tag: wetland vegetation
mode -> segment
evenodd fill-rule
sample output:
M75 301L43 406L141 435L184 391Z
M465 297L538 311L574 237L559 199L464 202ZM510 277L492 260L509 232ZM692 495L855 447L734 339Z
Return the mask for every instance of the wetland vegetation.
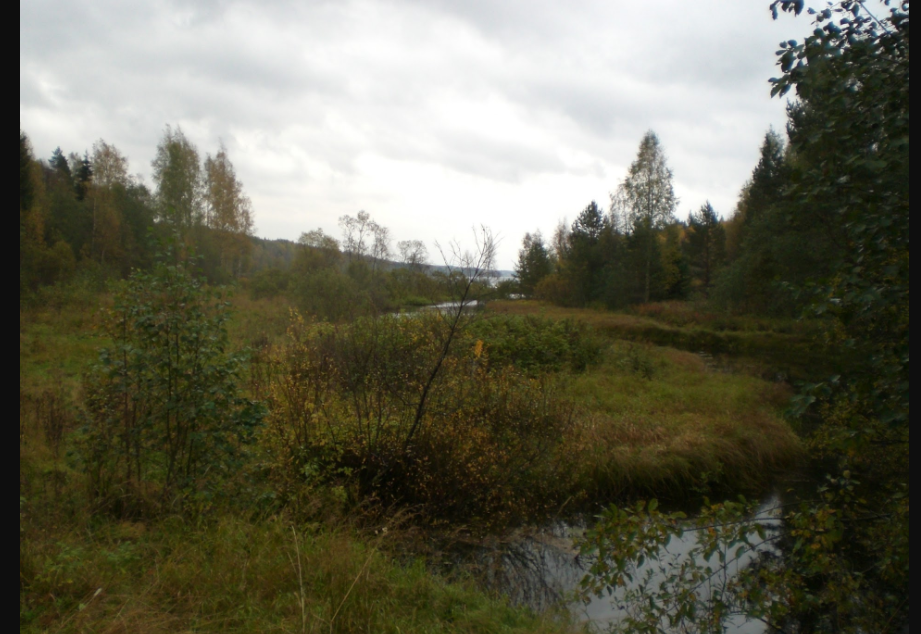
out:
M90 155L35 160L26 135L20 134L20 632L43 632L540 633L573 633L588 630L566 607L515 603L482 560L483 549L498 552L528 529L571 521L585 530L562 550L586 563L581 599L624 603L618 632L724 633L746 620L788 634L895 633L908 623L908 2L899 3L882 22L861 12L862 2L845 2L817 16L817 31L803 44L785 43L777 92L797 89L786 142L772 131L732 220L720 220L709 205L680 223L660 141L650 132L606 212L593 202L548 245L537 232L524 238L514 282L496 282L492 233L478 230L473 248L446 249L443 265L431 266L423 244L408 240L391 254L389 232L364 212L341 219L342 241L314 230L295 243L254 240L252 211L224 149L203 162L180 130L167 129L157 155L155 193L129 177L125 157L101 141ZM757 518L758 500L781 483L788 485L769 531ZM670 561L666 546L690 533L701 536L690 560ZM779 1L774 9L800 12L803 3ZM653 563L662 574L642 580Z

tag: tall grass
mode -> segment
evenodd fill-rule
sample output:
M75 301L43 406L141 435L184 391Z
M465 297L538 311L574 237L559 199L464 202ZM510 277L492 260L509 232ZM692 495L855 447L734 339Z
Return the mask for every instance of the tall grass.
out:
M616 500L628 496L653 495L665 499L683 497L694 491L706 493L712 490L755 490L768 484L782 470L793 465L802 454L801 442L780 415L791 394L788 387L748 376L724 374L710 369L698 354L621 342L612 345L598 370L572 378L568 395L583 408L584 433L575 450L582 454L579 484L590 500Z
M252 522L228 516L204 526L188 526L178 519L167 519L153 525L97 524L86 534L57 532L21 545L21 575L24 555L31 571L20 599L20 631L30 633L146 634L183 632L337 634L393 633L562 633L575 631L567 621L548 615L539 618L489 598L466 582L449 583L432 575L420 561L401 565L388 556L379 541L353 537L343 530L302 531L280 520Z
M506 526L530 517L641 494L676 499L719 489L757 488L798 458L800 444L779 414L790 394L784 385L717 371L688 341L725 334L670 325L651 317L553 309L542 319L502 320L471 329L449 356L425 409L414 407L431 365L427 349L438 350L438 337L398 320L316 331L304 349L286 347L282 334L291 322L287 303L239 296L229 329L232 348L259 348L259 358L278 364L264 375L253 372L252 394L270 397L277 443L253 447L232 483L240 500L204 504L195 512L171 518L168 511L139 525L91 514L88 482L74 451L74 432L80 420L81 381L104 341L97 328L98 310L82 303L69 310L33 306L20 314L20 620L22 632L202 632L383 633L565 632L573 629L549 616L538 618L513 609L465 584L451 584L430 574L422 562L387 555L403 548L394 533L358 534L339 521L351 511L389 496L391 508L410 503L452 524L480 521L484 526ZM692 352L656 347L642 340L646 331L686 341ZM730 335L788 342L799 335L745 330ZM282 483L272 475L278 465L290 467ZM509 311L540 311L532 305L509 304ZM385 520L368 513L361 525ZM290 440L289 453L271 453ZM406 436L418 419L421 432ZM318 401L312 387L328 391ZM294 424L304 424L301 439Z
M839 349L830 349L822 345L820 340L821 324L740 316L696 310L692 305L677 302L639 306L629 313L618 313L601 310L563 308L533 301L493 302L488 309L495 314L513 316L539 315L552 320L570 320L591 326L598 332L614 339L646 343L693 352L702 352L729 357L749 367L760 366L763 376L778 377L793 381L821 380L833 373L846 351Z
M73 404L51 393L38 397L21 396L20 421L20 631L31 634L104 634L200 632L242 633L264 632L325 634L404 633L531 633L560 634L577 631L561 614L537 616L511 607L503 600L487 596L468 581L457 579L451 582L432 574L423 561L387 553L404 551L401 533L381 527L357 533L342 515L295 527L287 513L261 514L256 507L225 506L140 522L121 521L93 513L88 499L88 477L67 458L69 442L56 449L57 430L70 419L63 413L56 424L50 420L61 411L72 411Z

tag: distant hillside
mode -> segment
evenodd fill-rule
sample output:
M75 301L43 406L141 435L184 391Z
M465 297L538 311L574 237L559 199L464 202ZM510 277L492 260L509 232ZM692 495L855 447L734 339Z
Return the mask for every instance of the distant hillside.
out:
M288 270L294 262L298 249L305 248L293 241L281 239L274 240L252 237L253 246L250 264L250 274L254 274L267 269L275 269ZM504 281L513 278L515 272L503 270L489 271L489 276L499 281ZM388 270L407 268L408 265L398 262L388 260L380 264L381 268ZM426 265L426 270L430 273L447 273L451 269L444 265Z

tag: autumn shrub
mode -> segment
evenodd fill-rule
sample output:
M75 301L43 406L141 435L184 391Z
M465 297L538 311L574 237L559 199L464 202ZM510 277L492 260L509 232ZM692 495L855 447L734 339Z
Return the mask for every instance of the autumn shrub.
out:
M570 283L560 274L554 273L543 279L537 286L535 290L535 298L553 304L561 306L570 306L578 304L574 297L574 293Z
M452 348L443 315L433 314L409 318L363 319L349 326L310 325L298 319L292 327L289 344L274 358L269 387L271 410L263 440L273 465L272 476L282 498L298 505L328 485L344 487L357 503L373 500L386 506L399 505L415 508L432 521L449 520L489 525L512 523L548 510L567 491L568 473L560 441L573 427L572 413L556 395L551 381L530 378L511 367L491 369L484 345Z
M229 354L226 327L228 307L218 292L208 290L181 267L160 266L152 274L138 273L120 288L104 325L114 344L100 352L99 362L85 379L86 423L82 436L81 455L92 486L92 499L121 515L142 513L196 497L204 504L225 477L241 465L241 448L261 418L260 406L241 397L238 386L244 358Z
M289 286L293 302L303 313L331 322L346 322L371 312L372 306L369 298L355 279L334 269L324 269L294 279Z

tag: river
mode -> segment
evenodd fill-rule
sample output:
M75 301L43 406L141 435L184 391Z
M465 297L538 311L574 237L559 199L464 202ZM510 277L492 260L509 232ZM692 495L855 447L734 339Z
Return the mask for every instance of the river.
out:
M613 596L593 597L585 603L576 599L581 582L588 572L590 562L579 556L577 541L584 533L584 527L565 523L559 523L549 527L522 535L500 552L494 551L490 554L501 557L501 565L493 568L492 583L511 596L513 601L540 610L562 599L569 602L569 608L580 621L589 623L599 632L606 632L612 626L620 623L628 616L621 605L622 592ZM780 499L775 496L764 500L755 518L769 531L780 529ZM666 550L679 564L697 544L696 533L688 532L681 538L673 538ZM763 623L738 619L729 624L728 634L765 634L767 630ZM638 570L637 578L651 572L652 585L656 586L664 578L650 563ZM738 567L744 567L755 558L754 552L738 560Z

